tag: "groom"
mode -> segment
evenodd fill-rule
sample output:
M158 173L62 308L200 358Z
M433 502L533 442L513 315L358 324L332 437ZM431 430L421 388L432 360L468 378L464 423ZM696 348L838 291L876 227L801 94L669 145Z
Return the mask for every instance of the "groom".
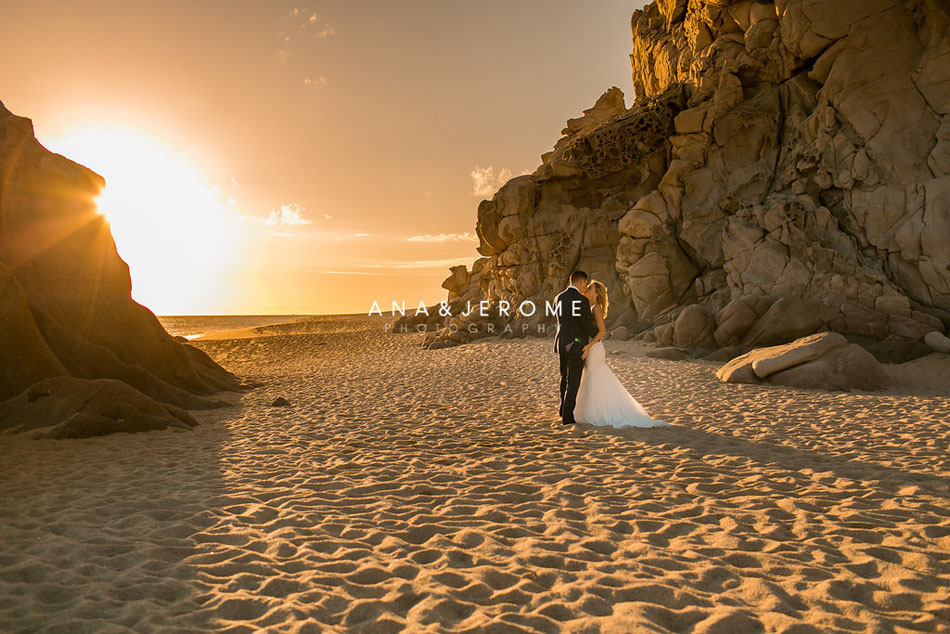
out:
M593 319L590 303L584 294L587 290L589 278L586 272L577 270L572 273L569 286L556 297L555 304L557 323L557 331L555 339L555 347L560 359L560 414L563 425L570 425L575 423L573 411L580 382L584 367L583 350L590 337L598 332Z

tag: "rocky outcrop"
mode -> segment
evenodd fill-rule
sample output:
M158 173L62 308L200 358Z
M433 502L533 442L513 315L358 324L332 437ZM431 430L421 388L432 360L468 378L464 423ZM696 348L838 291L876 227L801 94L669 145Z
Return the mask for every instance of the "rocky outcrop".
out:
M74 377L63 392L74 395L87 390L90 401L102 405L104 398L126 399L151 416L148 428L156 428L155 416L179 427L182 417L165 406L192 409L218 407L222 402L205 397L219 391L239 389L239 381L199 350L172 338L149 310L133 301L128 267L118 256L105 218L96 212L95 199L104 185L102 178L85 168L47 150L35 140L30 120L10 114L0 103L0 339L0 402L23 394L30 386L54 377ZM57 416L69 413L49 404L60 399L56 390L42 405ZM98 378L122 382L126 387L103 390ZM0 429L9 427L11 419L0 412ZM111 429L110 425L92 425L97 429ZM62 402L80 403L71 396ZM157 408L143 404L154 400Z
M845 337L837 333L822 333L801 338L787 344L754 350L731 360L718 370L717 375L724 382L758 384L765 383L810 389L879 391L888 386L889 378L880 363L867 351L858 345L849 343Z
M656 339L702 345L769 345L823 330L879 339L918 340L931 331L944 332L950 320L950 6L938 0L755 0L660 0L633 14L631 63L635 102L628 109L618 88L609 89L583 117L569 121L562 137L533 174L512 179L478 209L479 259L470 271L454 272L449 301L544 301L562 289L572 268L589 270L612 291L608 326L639 332L649 325Z
M131 433L169 428L190 429L198 424L186 410L171 405L158 402L123 382L107 379L78 379L67 375L39 381L17 396L0 404L0 419L5 430L12 433L24 433L36 438L82 438L122 432Z

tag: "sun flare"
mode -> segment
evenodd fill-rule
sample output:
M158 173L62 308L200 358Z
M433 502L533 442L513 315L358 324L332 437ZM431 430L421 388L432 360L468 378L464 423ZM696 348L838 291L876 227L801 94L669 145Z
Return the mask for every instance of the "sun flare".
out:
M99 211L107 218L120 256L130 265L133 298L158 313L194 312L196 306L212 307L218 303L223 286L220 282L237 253L238 228L227 202L220 198L216 190L190 161L158 141L135 131L102 125L88 125L74 130L59 138L45 141L49 148L93 169L106 179L106 186L97 202Z

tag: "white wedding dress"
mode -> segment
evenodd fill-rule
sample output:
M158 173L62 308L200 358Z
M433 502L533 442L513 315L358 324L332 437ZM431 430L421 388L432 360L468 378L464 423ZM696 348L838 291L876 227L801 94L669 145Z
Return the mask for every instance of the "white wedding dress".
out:
M651 418L644 409L627 391L606 363L606 351L602 342L596 342L589 350L577 396L574 411L575 420L597 426L608 426L617 428L632 427L648 428L669 425L664 421Z

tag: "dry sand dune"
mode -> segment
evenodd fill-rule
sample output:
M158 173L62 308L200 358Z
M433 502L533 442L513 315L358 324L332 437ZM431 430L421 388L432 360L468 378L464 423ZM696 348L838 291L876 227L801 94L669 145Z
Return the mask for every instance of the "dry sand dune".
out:
M418 347L419 335L386 335L378 318L321 318L266 328L266 336L218 337L198 344L226 368L265 385L243 396L241 409L196 412L203 424L191 432L166 431L69 441L2 440L0 463L0 626L18 632L150 631L307 632L330 631L577 632L950 632L950 400L936 393L947 359L927 358L899 371L903 386L889 395L839 394L718 383L714 364L644 359L636 343L608 344L609 364L651 414L674 426L612 434L591 428L563 429L556 422L556 365L548 340L490 341L430 353ZM268 407L277 395L291 400L292 408Z

